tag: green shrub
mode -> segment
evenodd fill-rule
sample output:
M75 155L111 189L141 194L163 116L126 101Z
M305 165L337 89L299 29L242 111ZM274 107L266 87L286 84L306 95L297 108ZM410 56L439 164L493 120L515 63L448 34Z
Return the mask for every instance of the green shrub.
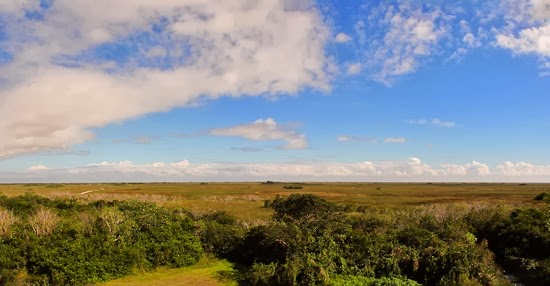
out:
M419 284L415 281L404 278L375 278L371 277L355 276L348 275L346 276L337 276L331 280L329 285L334 286L355 286L359 285L368 286L419 286L422 284Z

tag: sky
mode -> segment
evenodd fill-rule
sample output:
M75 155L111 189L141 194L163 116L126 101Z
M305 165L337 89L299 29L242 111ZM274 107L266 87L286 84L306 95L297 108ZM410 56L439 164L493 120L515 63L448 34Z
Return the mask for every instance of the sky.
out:
M427 1L251 0L0 0L0 183L22 182L219 181L269 181L516 182L550 182L550 0Z

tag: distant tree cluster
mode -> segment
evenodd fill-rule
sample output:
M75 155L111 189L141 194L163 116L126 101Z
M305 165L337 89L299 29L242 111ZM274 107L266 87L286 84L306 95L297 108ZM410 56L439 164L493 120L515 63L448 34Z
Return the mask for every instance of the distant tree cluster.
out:
M283 188L286 189L290 190L303 189L303 186L299 184L286 184L288 185L284 185Z

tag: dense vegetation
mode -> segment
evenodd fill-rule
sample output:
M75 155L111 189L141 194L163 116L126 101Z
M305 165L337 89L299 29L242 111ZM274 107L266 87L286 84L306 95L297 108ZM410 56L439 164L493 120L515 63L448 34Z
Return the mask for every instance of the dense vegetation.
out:
M178 211L169 211L149 203L133 201L110 202L98 201L88 204L80 204L73 200L52 200L28 194L14 198L0 197L0 285L79 285L116 278L140 270L152 269L159 266L178 267L194 264L203 254L200 240L195 234L196 229L192 220Z
M199 215L177 208L164 208L151 203L135 201L97 201L86 203L70 199L49 199L31 194L15 197L0 196L0 285L83 285L160 267L178 267L195 264L205 253L232 261L237 269L234 275L243 285L511 285L504 275L502 267L531 285L550 285L550 208L545 194L538 205L516 208L503 205L476 207L455 205L415 207L397 209L366 206L337 205L310 194L296 194L268 201L265 205L273 209L272 221L253 227L224 212L213 212Z

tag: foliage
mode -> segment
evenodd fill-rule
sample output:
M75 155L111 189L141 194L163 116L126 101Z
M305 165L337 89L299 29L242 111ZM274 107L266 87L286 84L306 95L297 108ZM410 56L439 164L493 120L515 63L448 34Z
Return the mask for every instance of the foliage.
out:
M199 228L199 234L203 248L207 253L214 254L223 258L230 258L235 256L235 250L241 246L245 233L245 229L240 225L238 223L236 218L222 211L217 211L219 212L210 213L203 216L201 220L202 221Z
M30 194L26 195L12 198L0 197L0 204L15 214L18 219L11 225L9 235L0 236L0 285L24 284L81 285L120 277L141 269L152 269L158 267L179 267L194 264L203 254L199 238L194 233L196 229L192 220L153 204L135 201L113 202L98 202L87 204L79 204L71 200L51 200Z
M271 205L274 210L273 220L270 224L254 227L249 230L239 251L241 255L232 261L244 266L244 280L251 285L352 285L419 285L414 283L425 285L507 285L505 278L494 262L494 257L487 247L486 242L479 242L464 219L451 210L444 214L417 211L385 213L369 213L351 216L343 211L345 209L316 196L308 194L294 194L286 198L276 198Z
M513 211L506 220L496 226L489 235L491 248L503 264L511 270L519 275L526 281L533 285L550 285L550 230L547 225L550 220L550 206L545 209L533 208L520 208Z
M544 192L542 193L541 193L536 196L535 196L534 200L539 201L541 201L550 202L550 192Z
M271 222L250 226L228 213L221 211L197 214L177 207L170 208L139 201L100 201L84 202L73 199L49 199L28 193L17 197L0 196L0 285L84 285L157 268L181 267L195 264L205 253L226 259L235 264L243 285L486 285L510 285L499 266L531 285L550 285L550 205L534 203L528 207L514 208L505 205L469 206L448 204L400 208L348 205L339 205L312 194L295 194L264 201L264 206L273 209Z
M338 276L331 280L330 286L354 286L358 285L371 286L419 286L421 285L412 280L404 278L389 278L385 277L383 278L379 278L359 276L354 276L348 275L346 276Z

